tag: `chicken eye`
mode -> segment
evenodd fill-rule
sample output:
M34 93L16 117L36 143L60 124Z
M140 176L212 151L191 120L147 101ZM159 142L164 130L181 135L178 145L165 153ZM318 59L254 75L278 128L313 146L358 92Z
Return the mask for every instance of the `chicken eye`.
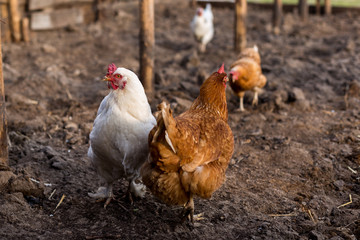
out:
M122 76L120 74L116 74L115 76L116 78L120 78Z

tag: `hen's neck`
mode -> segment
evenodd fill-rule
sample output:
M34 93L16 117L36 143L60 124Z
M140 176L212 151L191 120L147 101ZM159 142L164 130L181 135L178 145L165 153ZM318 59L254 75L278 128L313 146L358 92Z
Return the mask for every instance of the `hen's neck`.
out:
M150 106L149 106L147 98L140 82L136 84L129 82L124 89L111 90L109 96L112 100L118 107L121 111L125 111L131 113L134 117L139 118L146 118L151 112Z
M219 88L215 90L211 88L209 88L201 89L200 94L198 97L193 103L190 109L191 110L200 110L210 114L214 114L220 117L225 121L227 121L228 117L227 103L226 101L225 90L220 88L224 88L224 86L219 86Z

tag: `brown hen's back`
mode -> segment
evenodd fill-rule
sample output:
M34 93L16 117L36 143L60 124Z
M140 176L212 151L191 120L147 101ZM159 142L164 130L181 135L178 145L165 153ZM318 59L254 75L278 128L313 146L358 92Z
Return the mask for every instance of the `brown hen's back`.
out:
M172 112L168 104L162 103L158 106L159 110L157 114L157 125L152 130L149 136L150 154L149 160L144 164L142 171L143 180L153 194L167 204L176 205L181 205L186 203L191 199L193 195L197 195L203 198L210 198L213 192L221 186L225 178L225 173L233 152L234 144L233 134L227 122L227 108L225 94L225 85L227 78L225 73L213 73L204 83L201 88L199 97L194 101L190 109L177 117L172 117Z

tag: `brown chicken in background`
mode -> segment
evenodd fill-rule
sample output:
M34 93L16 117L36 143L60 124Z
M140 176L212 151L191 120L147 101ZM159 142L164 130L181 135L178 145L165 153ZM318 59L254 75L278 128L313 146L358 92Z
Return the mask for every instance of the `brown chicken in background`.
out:
M231 69L229 74L230 84L233 91L240 99L240 105L239 110L244 111L243 103L243 99L246 91L253 91L254 95L252 105L258 105L258 94L261 88L265 86L267 79L262 73L261 66L260 57L257 46L252 47L254 48L247 48L242 51L237 61L236 61L231 65Z
M150 155L148 161L144 164L141 172L144 184L149 188L154 195L167 204L172 205L184 205L182 217L190 217L191 221L194 222L194 204L193 197L196 195L202 198L210 198L213 192L221 186L225 179L225 172L233 153L234 145L234 138L231 130L227 122L228 114L225 91L227 79L223 64L220 69L214 73L201 85L199 97L195 100L189 110L174 118L169 105L163 102L158 106L159 111L156 113L157 125L150 131L149 138Z

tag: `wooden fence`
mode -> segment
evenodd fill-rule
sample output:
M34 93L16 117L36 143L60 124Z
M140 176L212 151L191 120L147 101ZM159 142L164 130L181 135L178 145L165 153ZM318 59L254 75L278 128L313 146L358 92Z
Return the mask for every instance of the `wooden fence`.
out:
M48 30L60 28L72 25L91 22L98 18L96 10L99 4L101 4L109 0L0 0L0 15L1 19L6 19L8 24L3 25L1 37L3 42L8 42L12 41L17 42L30 40L30 32L35 31Z

